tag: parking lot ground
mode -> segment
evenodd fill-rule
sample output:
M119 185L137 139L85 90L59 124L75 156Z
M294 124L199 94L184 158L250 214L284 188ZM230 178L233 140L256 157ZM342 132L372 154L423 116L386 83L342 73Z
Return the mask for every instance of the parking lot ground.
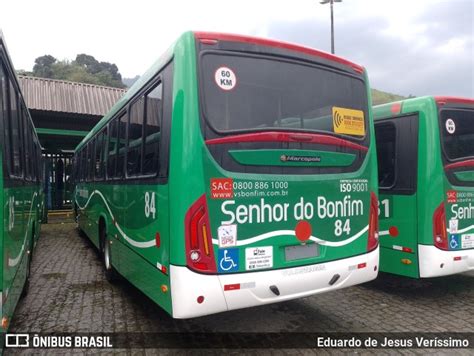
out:
M292 301L186 320L174 320L125 280L113 285L106 281L96 250L87 240L79 234L73 222L45 224L34 256L29 294L19 303L10 328L10 332L87 332L125 332L129 333L168 332L255 332L259 333L338 332L472 332L474 327L474 274L470 273L428 280L414 280L383 274L375 281L363 285ZM404 354L430 352L443 355L443 350L413 350L372 350L377 354L400 352ZM312 350L273 350L272 354L288 353L301 354ZM156 350L128 350L127 354L154 354ZM82 353L82 350L52 350L57 353ZM317 349L318 353L342 353L342 350L325 350ZM450 351L455 354L470 354L471 350ZM23 353L37 354L39 350L22 350ZM20 350L6 350L6 354L18 354ZM351 353L365 354L369 351L355 350ZM167 350L173 355L180 350ZM51 350L43 350L44 354L50 354ZM89 350L89 354L99 351Z

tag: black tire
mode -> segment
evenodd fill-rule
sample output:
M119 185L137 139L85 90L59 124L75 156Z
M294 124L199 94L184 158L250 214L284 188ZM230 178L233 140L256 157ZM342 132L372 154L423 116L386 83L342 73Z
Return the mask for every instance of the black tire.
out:
M74 220L76 224L77 228L79 225L78 217L79 218L78 212L78 208L76 204L74 204L73 215L74 213Z
M24 284L20 297L22 299L26 297L29 291L30 283L31 268L32 256L32 249L30 248L27 258L26 275L25 283Z
M29 291L30 284L31 268L32 261L33 255L33 251L35 236L35 226L33 223L32 233L30 243L30 245L27 252L27 256L26 277L24 285L22 291L20 295L20 299L26 297Z
M101 229L101 234L100 244L102 252L101 255L106 279L112 283L117 281L118 277L118 273L112 265L111 260L111 245L112 241L110 240L105 232L105 229Z

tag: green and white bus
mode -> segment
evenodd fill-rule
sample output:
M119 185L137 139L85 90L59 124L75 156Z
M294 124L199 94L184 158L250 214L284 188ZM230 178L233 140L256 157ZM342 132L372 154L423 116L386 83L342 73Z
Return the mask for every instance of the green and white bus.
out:
M2 166L0 177L0 204L2 215L0 222L1 239L0 248L1 261L0 266L0 289L1 332L6 331L20 297L26 293L29 285L30 266L34 247L39 236L44 197L42 189L42 168L41 147L33 123L22 96L14 69L7 51L3 36L0 31L0 129L2 133L0 162Z
M380 199L380 236L381 252L380 271L416 278L434 277L474 270L474 100L450 97L421 97L378 106L374 108L375 125L378 159Z
M378 271L378 234L376 155L367 76L364 68L339 57L296 45L255 38L213 33L187 32L152 66L83 140L75 151L75 209L79 226L102 253L107 277L113 278L117 271L175 318L187 318L297 298L362 283L376 278Z

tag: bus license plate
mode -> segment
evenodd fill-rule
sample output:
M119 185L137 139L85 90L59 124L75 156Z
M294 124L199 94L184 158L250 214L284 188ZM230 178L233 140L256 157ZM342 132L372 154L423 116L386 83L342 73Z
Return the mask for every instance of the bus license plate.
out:
M319 256L319 245L314 243L302 245L294 246L289 246L285 247L285 261L291 261Z

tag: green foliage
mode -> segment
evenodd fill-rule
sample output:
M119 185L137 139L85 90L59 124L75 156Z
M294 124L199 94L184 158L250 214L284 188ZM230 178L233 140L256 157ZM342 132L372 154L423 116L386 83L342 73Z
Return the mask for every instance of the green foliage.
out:
M57 62L57 59L50 55L44 55L35 59L35 64L33 68L33 72L35 76L49 78L51 78L53 74L53 67L52 69L53 64Z
M60 61L50 55L46 55L36 58L32 75L34 76L55 79L66 80L85 83L108 86L121 88L125 88L121 75L116 65L108 62L98 62L93 56L85 54L78 54L75 61L64 60Z
M406 97L381 91L376 89L371 89L372 95L372 101L373 105L377 105L391 102L406 99ZM409 97L413 97L415 96L411 96Z

